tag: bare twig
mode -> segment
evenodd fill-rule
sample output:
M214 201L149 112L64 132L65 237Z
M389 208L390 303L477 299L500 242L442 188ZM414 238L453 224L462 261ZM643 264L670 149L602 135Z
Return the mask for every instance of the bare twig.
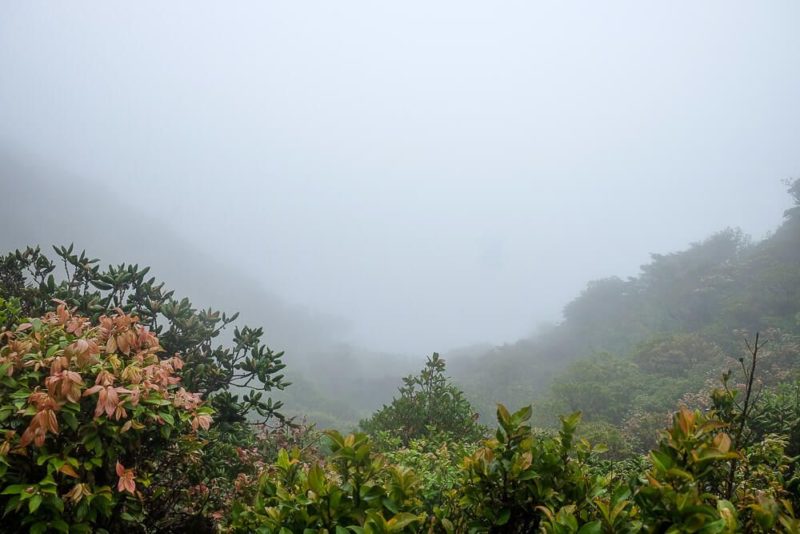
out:
M745 397L738 427L734 436L733 445L735 449L739 449L742 445L741 440L746 426L747 420L751 406L751 398L752 394L759 348L759 334L757 331L754 343L752 347L746 338L745 343L750 353L750 362L749 371L742 360L742 365L746 382ZM726 498L730 499L733 495L736 469L739 462L735 459L731 461L727 484Z

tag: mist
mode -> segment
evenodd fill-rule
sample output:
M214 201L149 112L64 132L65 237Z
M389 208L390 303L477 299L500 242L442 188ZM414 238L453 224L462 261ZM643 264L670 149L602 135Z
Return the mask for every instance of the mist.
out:
M634 276L653 252L674 251L725 227L737 227L759 239L779 224L786 201L782 180L796 176L800 167L800 37L795 30L800 8L796 3L705 2L656 5L636 3L474 2L424 3L244 2L225 6L209 2L69 3L5 3L0 9L0 135L3 161L2 210L20 209L29 218L6 220L0 234L5 247L70 241L103 259L153 264L204 301L215 300L214 286L228 309L257 309L261 293L280 310L260 317L286 348L343 344L416 357L469 345L512 343L561 318L562 308L593 278ZM86 234L53 231L43 221L91 220L94 208L114 227L84 225ZM109 245L123 235L140 236L142 246L122 251ZM217 272L234 273L244 291L224 290ZM199 256L220 267L207 272L191 267ZM198 275L189 288L185 272Z

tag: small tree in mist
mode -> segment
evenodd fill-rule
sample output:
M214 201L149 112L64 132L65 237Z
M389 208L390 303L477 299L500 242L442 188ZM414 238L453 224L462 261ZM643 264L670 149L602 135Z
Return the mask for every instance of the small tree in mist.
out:
M477 440L484 434L484 428L477 423L477 415L461 390L451 383L445 374L445 361L436 353L426 359L428 360L420 375L403 377L403 385L399 389L400 396L393 399L391 404L385 405L370 418L361 422L360 426L367 432L374 435L384 431L395 437L405 446L413 439L430 437L436 434L445 433L460 440Z

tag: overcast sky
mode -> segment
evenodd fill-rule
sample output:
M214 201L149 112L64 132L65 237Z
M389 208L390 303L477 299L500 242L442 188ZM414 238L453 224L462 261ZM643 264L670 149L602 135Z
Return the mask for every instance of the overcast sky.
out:
M260 279L266 288L292 302L345 318L351 326L342 337L380 350L426 352L482 341L501 343L528 335L542 321L559 320L561 308L592 278L634 275L652 252L672 252L727 226L737 226L758 238L777 225L789 200L780 181L800 174L800 1L706 2L321 1L278 2L3 2L0 6L0 142L6 150L47 163L55 169L113 189L187 241Z

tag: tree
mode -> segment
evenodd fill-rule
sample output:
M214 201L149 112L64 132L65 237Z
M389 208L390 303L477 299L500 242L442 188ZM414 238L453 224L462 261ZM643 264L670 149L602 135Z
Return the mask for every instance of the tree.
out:
M484 430L477 422L477 415L461 392L445 375L445 361L437 353L433 353L418 376L409 375L403 379L404 385L399 388L400 396L393 399L390 405L385 405L368 420L361 421L360 426L367 432L374 435L380 432L388 432L398 438L405 447L413 439L430 436L436 433L446 433L460 440L476 440L482 436Z

